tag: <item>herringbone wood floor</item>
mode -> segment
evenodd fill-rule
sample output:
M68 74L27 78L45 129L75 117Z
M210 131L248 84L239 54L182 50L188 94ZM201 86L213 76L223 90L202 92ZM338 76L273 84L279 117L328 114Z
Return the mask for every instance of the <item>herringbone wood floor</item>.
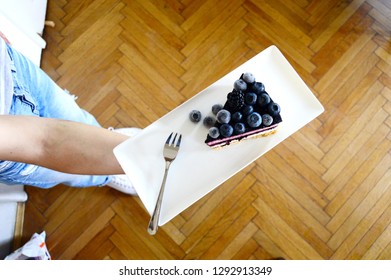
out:
M271 44L278 46L325 107L325 113L161 228L155 237L150 237L145 230L149 217L138 199L124 195L108 188L75 189L59 186L47 191L26 187L29 194L25 217L24 240L34 232L46 231L48 247L54 259L272 259L278 257L289 259L391 259L391 44L391 2L387 0L301 0L297 1L263 0L220 1L214 0L49 0L47 19L55 21L55 28L47 28L44 35L48 45L43 55L42 67L61 86L79 96L79 104L94 114L103 126L125 127L132 126L145 127Z

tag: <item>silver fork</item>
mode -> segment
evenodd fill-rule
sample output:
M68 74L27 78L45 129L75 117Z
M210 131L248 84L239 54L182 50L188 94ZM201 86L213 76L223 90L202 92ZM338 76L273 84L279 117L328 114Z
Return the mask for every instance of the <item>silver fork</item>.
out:
M148 226L148 233L153 236L157 231L158 227L158 223L163 196L166 181L169 168L171 164L175 159L178 153L180 147L182 136L180 133L177 142L176 140L179 133L175 133L173 140L171 142L171 139L174 133L171 133L166 141L164 145L163 151L163 155L165 160L165 171L163 179L157 200L155 207Z

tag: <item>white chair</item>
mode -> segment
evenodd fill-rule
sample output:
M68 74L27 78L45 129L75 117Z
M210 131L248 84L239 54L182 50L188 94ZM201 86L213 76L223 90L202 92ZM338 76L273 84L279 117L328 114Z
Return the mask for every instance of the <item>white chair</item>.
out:
M23 185L5 185L0 182L0 259L3 259L15 249L20 244L17 244L21 237L23 228L24 209L25 203L28 197Z

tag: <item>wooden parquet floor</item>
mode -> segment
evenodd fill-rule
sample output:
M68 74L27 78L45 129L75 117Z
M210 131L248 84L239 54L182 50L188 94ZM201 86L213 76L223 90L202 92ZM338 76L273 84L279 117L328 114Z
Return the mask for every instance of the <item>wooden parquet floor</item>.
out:
M47 19L55 22L55 28L47 27L44 36L48 44L43 56L42 67L58 84L79 96L78 104L94 114L103 126L126 127L132 126L145 127L261 51L273 44L279 48L325 107L322 115L162 227L156 236L150 237L146 230L149 217L138 198L129 197L108 188L73 189L61 185L47 191L28 187L29 199L26 208L23 240L27 240L35 232L46 231L48 248L54 259L273 259L279 257L287 259L391 259L391 0L297 0L244 0L228 1L206 0L49 0Z

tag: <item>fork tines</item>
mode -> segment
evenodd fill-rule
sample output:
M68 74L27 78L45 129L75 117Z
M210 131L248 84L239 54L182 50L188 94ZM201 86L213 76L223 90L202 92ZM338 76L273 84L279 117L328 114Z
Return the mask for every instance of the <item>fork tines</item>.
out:
M178 133L175 133L174 137L171 143L170 144L171 137L172 139L173 131L169 136L166 142L166 145L172 146L175 144L176 148L177 147L179 147L181 143L182 136L180 133L179 135L178 142L177 140L176 145L175 143L175 142L178 135Z

